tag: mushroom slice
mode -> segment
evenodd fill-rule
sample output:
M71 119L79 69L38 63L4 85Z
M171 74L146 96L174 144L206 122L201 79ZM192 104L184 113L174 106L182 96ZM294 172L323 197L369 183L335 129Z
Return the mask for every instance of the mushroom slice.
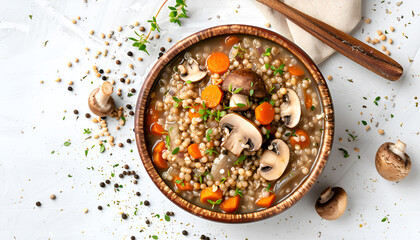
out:
M223 117L220 121L220 125L223 130L228 133L221 145L233 153L234 155L239 156L243 150L243 149L247 149L249 151L256 151L260 149L262 142L262 135L258 127L255 126L251 121L239 114L235 113L230 113Z
M315 205L316 212L324 219L329 220L334 220L340 217L345 212L347 204L347 195L344 189L340 187L336 187L332 188L329 187L323 191L317 201Z
M249 103L248 98L246 95L238 94L233 94L230 99L230 101L229 106L231 110L236 111L245 111L249 109L250 108L250 104Z
M290 151L286 143L280 139L276 139L271 142L272 150L265 150L261 158L260 162L260 166L258 170L259 175L268 181L273 181L279 178L284 172L289 162L290 155Z
M207 71L204 68L200 67L196 60L192 58L188 59L190 60L185 61L177 67L180 73L180 77L183 81L187 81L196 82L201 80L207 75Z
M220 180L228 175L228 171L233 167L235 162L238 159L235 155L230 152L226 151L229 154L224 154L222 153L214 160L212 165L211 172L210 172L213 177L214 182L215 181Z
M88 104L91 111L96 115L102 117L106 116L112 113L115 109L115 103L111 95L113 92L113 87L111 83L107 81L103 82L103 83L100 88L97 88L92 91L88 99Z
M301 114L301 107L298 96L295 91L291 89L287 89L287 93L284 96L285 100L284 101L280 106L281 113L280 114L282 120L285 124L285 126L289 128L293 128L297 126L300 120Z
M378 172L382 177L390 181L397 181L405 178L408 174L411 168L411 161L409 156L405 152L406 148L406 144L399 140L394 144L390 142L387 142L381 145L376 154L375 161L375 165Z

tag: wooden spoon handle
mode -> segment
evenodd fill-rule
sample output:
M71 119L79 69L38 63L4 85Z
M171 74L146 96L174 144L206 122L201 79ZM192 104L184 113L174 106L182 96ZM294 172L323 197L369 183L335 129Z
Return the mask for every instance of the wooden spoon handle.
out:
M394 81L399 79L403 72L402 66L391 58L351 36L325 23L303 13L278 0L256 0L262 3L281 13L291 21L328 45L345 56L351 59L362 66L387 79Z

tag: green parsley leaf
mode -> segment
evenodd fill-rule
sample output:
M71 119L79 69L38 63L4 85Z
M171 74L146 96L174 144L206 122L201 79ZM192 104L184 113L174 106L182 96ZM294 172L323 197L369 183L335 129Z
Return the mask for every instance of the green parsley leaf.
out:
M66 143L65 141L63 145L66 146L70 146L71 144L71 142L66 141Z
M172 155L176 155L179 151L180 150L178 146L177 148L176 148L172 151Z
M270 56L271 54L271 52L272 48L270 47L266 49L265 53L263 53L263 56Z
M250 92L250 96L252 97L254 93L254 89L251 89Z
M234 196L239 195L242 199L243 197L243 195L241 190L240 189L239 190L237 186L235 192Z
M209 143L211 140L211 136L210 136L212 133L213 132L212 129L208 129L206 132L206 138Z
M103 153L105 151L105 147L102 143L100 146L100 153Z
M243 155L239 157L238 158L235 162L234 165L237 165L245 160L247 157L246 155Z
M361 120L362 124L366 126L367 124L367 122L363 120L362 121Z
M184 179L180 179L175 181L177 184L181 184L184 188L185 186Z
M154 235L151 237L156 240L157 238L158 240L158 236Z
M183 99L180 99L174 96L172 97L175 102L175 103L174 107L177 108L178 107L180 102L182 102Z
M165 214L164 217L164 218L168 223L170 221L170 217L169 216Z
M85 152L85 156L89 155L88 154L88 149L86 149Z
M33 16L31 15L29 15L29 17L31 20Z

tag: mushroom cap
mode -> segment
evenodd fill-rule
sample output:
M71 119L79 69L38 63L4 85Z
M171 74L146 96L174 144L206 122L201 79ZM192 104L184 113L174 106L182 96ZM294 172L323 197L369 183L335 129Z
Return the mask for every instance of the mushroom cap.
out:
M265 150L261 158L260 162L260 166L258 170L259 175L268 181L273 181L279 178L284 172L289 162L290 155L290 151L287 144L283 141L279 139L276 139L271 142L271 144L273 147L273 151L269 150Z
M252 122L246 118L239 114L235 113L229 113L223 117L220 121L220 125L222 129L227 129L228 133L221 145L230 151L237 156L239 156L245 147L248 151L255 151L259 150L262 144L262 134L257 126Z
M380 146L376 154L375 161L375 165L378 172L381 176L387 180L392 181L397 181L405 178L408 174L411 168L411 162L410 157L406 154L404 149L401 154L397 154L392 151L393 148L396 144L390 142L386 142ZM400 140L399 142L403 144Z
M297 94L293 89L287 89L287 93L284 96L285 100L280 106L280 115L282 120L285 124L285 126L289 128L293 128L297 126L300 120L301 116L301 107L298 95Z
M250 90L252 89L254 90L253 97L262 98L267 94L267 90L266 90L264 82L260 76L252 70L246 69L240 69L232 72L225 78L222 84L222 91L229 91L229 87L231 84L231 88L234 92L235 89L243 88L237 93L243 95L250 96Z
M347 203L347 195L344 189L340 187L336 187L332 188L329 187L323 191L320 196L317 200L315 206L316 211L322 219L330 220L334 220L342 216L346 209Z
M207 74L207 71L203 68L201 68L195 59L191 58L187 60L186 60L181 64L180 65L184 67L187 73L185 74L180 74L180 78L184 81L188 81L195 82L202 80Z
M115 108L115 103L113 99L110 95L112 94L113 90L113 88L111 84L107 81L105 82L104 82L100 88L97 88L93 90L89 96L88 100L88 104L91 111L94 114L101 117L106 116L113 112Z

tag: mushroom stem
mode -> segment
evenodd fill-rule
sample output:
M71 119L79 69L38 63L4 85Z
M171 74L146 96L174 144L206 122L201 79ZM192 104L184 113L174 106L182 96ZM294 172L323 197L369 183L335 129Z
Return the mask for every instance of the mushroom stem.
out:
M98 103L100 107L106 107L109 105L109 101L108 103L110 97L113 92L113 86L107 81L105 81L101 86L98 92L95 96L95 98Z
M332 187L329 187L326 189L321 193L319 202L322 204L329 201L334 195L334 193L331 188Z
M392 145L388 148L394 153L401 157L401 158L405 160L405 156L406 144L403 142L399 140L397 140L397 142L393 145Z

